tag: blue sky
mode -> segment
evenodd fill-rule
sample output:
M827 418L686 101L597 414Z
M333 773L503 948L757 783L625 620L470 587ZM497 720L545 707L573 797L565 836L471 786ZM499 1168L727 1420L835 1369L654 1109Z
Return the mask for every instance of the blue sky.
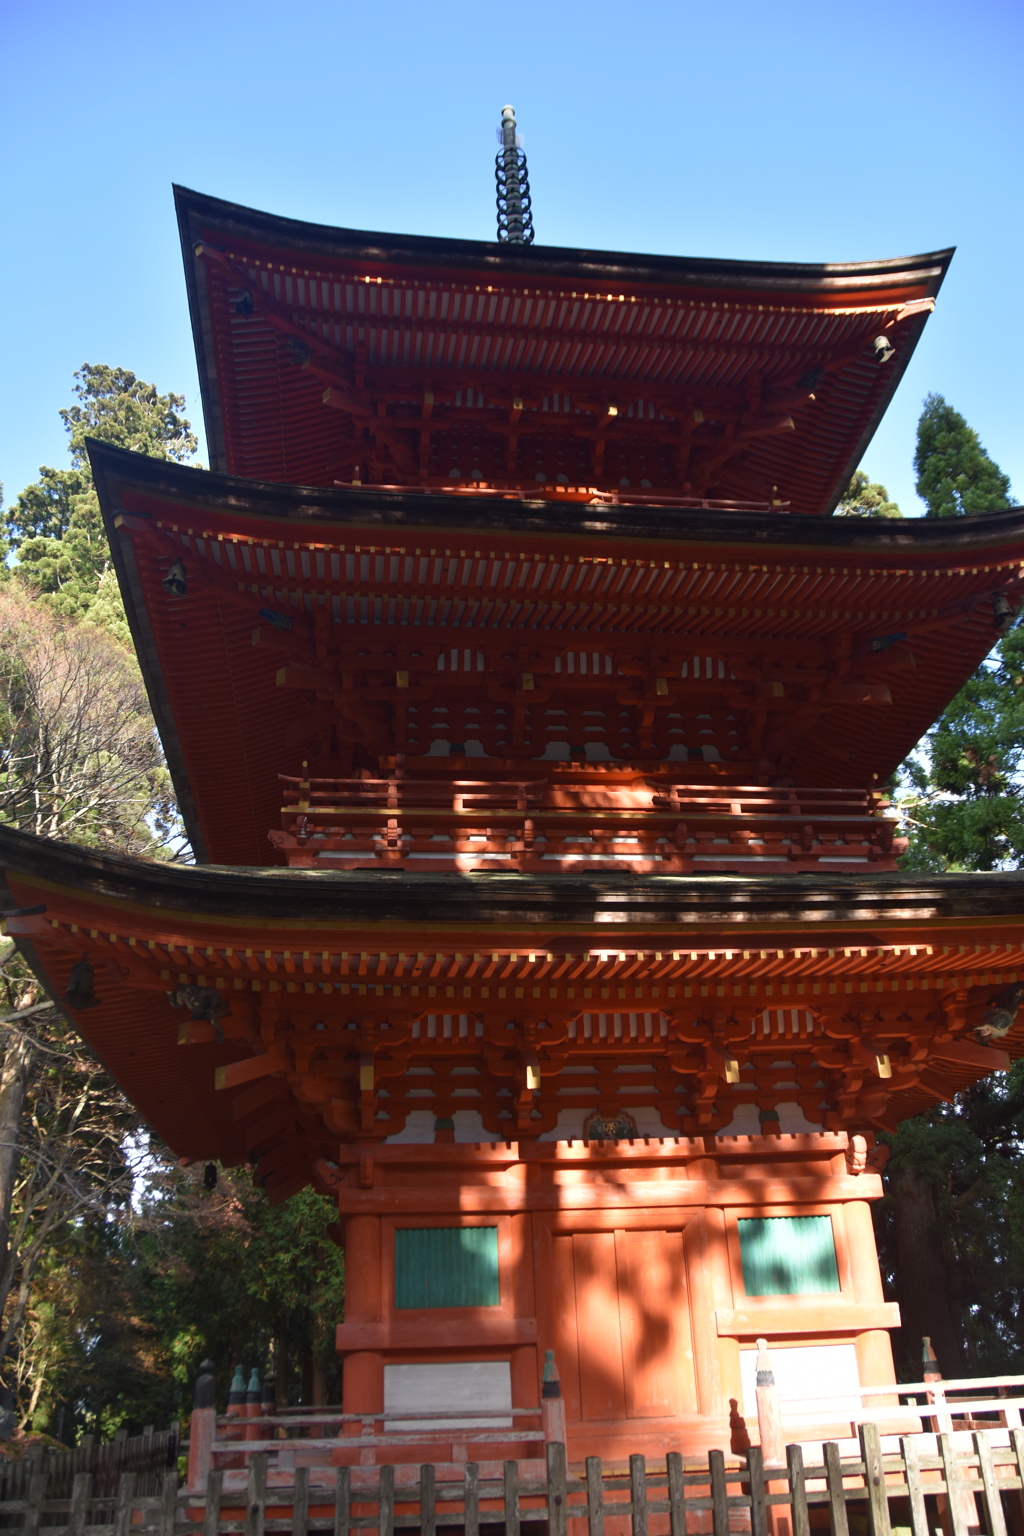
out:
M36 475L38 464L67 462L58 408L70 402L71 374L84 361L126 365L162 389L185 393L193 422L202 422L170 189L172 181L274 213L362 228L493 239L493 134L503 103L513 102L527 143L538 242L689 255L778 260L860 260L958 246L952 269L909 371L864 463L909 513L921 510L913 491L914 428L924 394L938 390L963 412L1024 497L1024 306L1020 107L1024 53L1024 7L1016 0L897 0L683 3L568 3L352 5L348 0L308 0L304 7L209 0L163 5L112 0L96 5L8 0L2 25L4 365L0 372L0 468L8 500Z

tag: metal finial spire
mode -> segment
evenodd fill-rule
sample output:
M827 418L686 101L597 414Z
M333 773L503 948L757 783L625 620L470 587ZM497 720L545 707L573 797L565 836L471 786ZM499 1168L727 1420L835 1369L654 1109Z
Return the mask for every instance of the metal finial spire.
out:
M496 157L497 206L497 230L499 242L529 245L534 241L531 206L526 157L517 134L514 109L510 104L502 108L502 119L499 134L502 147Z

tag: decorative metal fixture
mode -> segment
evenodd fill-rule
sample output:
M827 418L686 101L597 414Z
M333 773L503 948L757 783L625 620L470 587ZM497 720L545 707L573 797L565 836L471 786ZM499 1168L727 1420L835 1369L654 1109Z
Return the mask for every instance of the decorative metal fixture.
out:
M497 211L497 234L499 242L529 245L534 242L534 235L526 157L517 133L514 109L510 104L502 108L502 121L498 131L501 148L496 157Z

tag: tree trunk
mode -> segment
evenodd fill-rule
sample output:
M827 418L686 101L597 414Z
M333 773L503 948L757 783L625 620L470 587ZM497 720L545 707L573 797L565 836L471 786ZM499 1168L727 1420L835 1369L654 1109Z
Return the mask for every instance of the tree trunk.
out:
M922 1337L930 1336L943 1375L949 1378L963 1376L966 1366L962 1320L957 1300L959 1289L948 1241L940 1224L934 1188L909 1171L902 1171L890 1186L898 1257L898 1278L903 1340L913 1380L920 1380Z
M12 1198L20 1156L19 1145L20 1126L34 1050L33 1044L25 1034L11 1036L0 1073L0 1273L6 1268L9 1255Z

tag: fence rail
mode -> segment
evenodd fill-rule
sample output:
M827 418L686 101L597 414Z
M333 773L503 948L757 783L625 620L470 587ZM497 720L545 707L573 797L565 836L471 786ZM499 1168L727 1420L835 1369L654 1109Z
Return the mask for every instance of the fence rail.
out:
M958 1449L949 1435L937 1435L933 1452L916 1437L902 1438L898 1454L884 1454L876 1425L862 1424L858 1456L842 1457L835 1441L823 1445L821 1457L806 1463L801 1445L788 1445L784 1465L765 1467L759 1447L751 1449L742 1463L713 1450L700 1465L672 1451L660 1465L634 1454L626 1467L604 1467L598 1457L570 1470L563 1443L548 1444L545 1476L523 1476L520 1462L508 1461L493 1474L470 1462L453 1474L452 1467L298 1468L286 1484L269 1482L267 1453L254 1453L240 1486L231 1488L224 1470L211 1471L205 1496L179 1488L175 1471L165 1470L158 1492L141 1495L136 1473L123 1472L116 1501L97 1495L92 1472L77 1473L67 1498L49 1495L40 1470L25 1497L0 1500L0 1529L36 1536L144 1536L266 1536L275 1531L295 1536L349 1536L365 1531L387 1536L403 1530L436 1536L440 1527L475 1536L487 1527L520 1536L525 1522L546 1524L548 1536L692 1536L696 1533L807 1536L827 1523L833 1536L865 1528L869 1536L893 1536L893 1502L898 1524L916 1536L932 1536L937 1524L950 1536L1020 1534L1024 1483L1024 1430L1013 1429L1008 1446L993 1447L984 1431L974 1431L969 1449Z

